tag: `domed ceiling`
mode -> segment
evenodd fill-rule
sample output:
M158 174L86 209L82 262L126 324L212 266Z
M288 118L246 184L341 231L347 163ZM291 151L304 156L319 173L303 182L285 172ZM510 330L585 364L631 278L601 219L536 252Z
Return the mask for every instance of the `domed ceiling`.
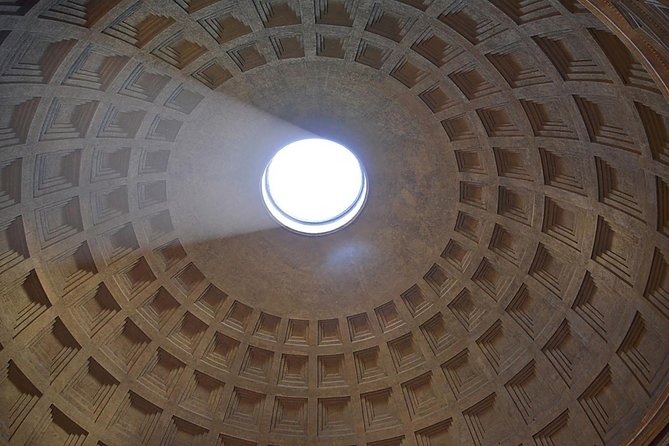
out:
M0 443L15 445L325 445L329 446L558 445L660 445L667 436L669 381L669 6L663 1L551 0L12 0L0 2ZM366 206L353 224L333 234L310 238L281 228L263 208L259 178L275 151L292 141L312 137L328 138L350 147L364 164L370 184Z

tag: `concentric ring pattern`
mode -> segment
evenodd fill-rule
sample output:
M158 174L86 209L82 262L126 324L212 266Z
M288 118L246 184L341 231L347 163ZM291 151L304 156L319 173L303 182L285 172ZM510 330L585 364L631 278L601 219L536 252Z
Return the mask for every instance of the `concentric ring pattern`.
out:
M13 0L0 2L0 440L13 445L346 445L371 446L651 444L667 397L669 361L669 109L661 77L667 70L669 12L663 1L586 1L597 17L575 0ZM375 293L372 278L356 277L370 291L351 306L287 305L225 288L228 277L205 273L212 270L184 240L190 225L177 223L178 202L171 191L186 176L171 161L196 155L206 133L227 116L208 113L233 97L240 102L268 99L264 112L289 121L291 104L281 91L327 92L335 78L357 85L375 85L375 103L388 107L367 117L401 134L405 130L391 108L420 108L410 132L439 130L431 145L437 164L404 146L399 158L412 173L397 179L398 197L373 196L374 178L389 180L370 163L370 208L402 200L409 206L429 195L420 169L434 168L432 184L454 193L427 205L442 215L444 228L428 224L415 234L401 234L405 242L436 236L441 242L421 273L389 295ZM262 282L272 264L262 265L241 279ZM244 142L237 134L221 142L221 156ZM364 221L359 224L397 229L393 221ZM342 239L358 235L355 223L336 235ZM389 281L402 271L385 271Z

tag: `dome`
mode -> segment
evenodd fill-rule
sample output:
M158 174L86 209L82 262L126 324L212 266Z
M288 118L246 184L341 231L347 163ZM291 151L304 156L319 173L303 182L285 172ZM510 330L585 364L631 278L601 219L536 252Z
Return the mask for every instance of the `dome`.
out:
M669 440L669 175L669 9L663 1L541 0L12 0L0 2L0 416L0 438L9 445L428 446L461 445L660 445ZM286 228L263 202L263 177L277 152L295 141L326 139L351 150L362 173L361 187L350 191L362 210L335 231L311 236ZM342 203L332 219L358 209Z

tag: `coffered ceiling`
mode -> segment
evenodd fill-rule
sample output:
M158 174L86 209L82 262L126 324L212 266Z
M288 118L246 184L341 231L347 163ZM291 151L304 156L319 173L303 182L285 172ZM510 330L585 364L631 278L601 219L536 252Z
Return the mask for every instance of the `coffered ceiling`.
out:
M555 0L12 0L0 2L0 440L13 445L278 445L369 446L662 444L669 391L669 75L669 5L659 1ZM288 142L318 135L351 147L365 166L370 188L366 206L354 224L324 237L303 237L279 227L262 206L259 178L273 153Z

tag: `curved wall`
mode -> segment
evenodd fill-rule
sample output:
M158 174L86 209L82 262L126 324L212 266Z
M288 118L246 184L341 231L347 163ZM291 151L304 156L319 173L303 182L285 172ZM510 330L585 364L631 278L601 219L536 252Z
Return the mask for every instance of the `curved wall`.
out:
M536 445L627 444L640 431L636 444L647 444L661 427L669 363L669 110L662 78L661 19L644 27L641 12L624 26L608 2L587 1L598 17L574 0L405 0L252 0L233 3L213 0L8 1L0 5L0 383L0 437L9 444L118 445L150 444L422 446L512 444ZM322 239L306 239L275 227L261 207L256 181L275 144L312 134L337 138L356 146L370 176L370 202L355 224ZM631 50L619 39L636 22ZM666 13L666 8L648 3L645 12Z

